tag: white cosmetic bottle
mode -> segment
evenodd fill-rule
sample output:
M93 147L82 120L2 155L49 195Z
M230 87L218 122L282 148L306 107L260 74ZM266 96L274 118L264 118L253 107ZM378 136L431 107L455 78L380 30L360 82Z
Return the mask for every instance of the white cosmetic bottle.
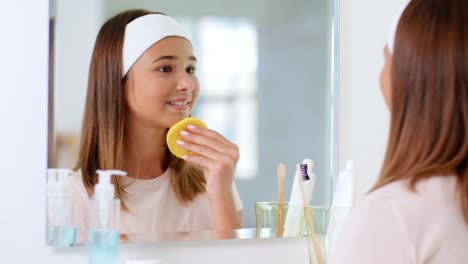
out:
M94 195L89 204L88 237L88 264L115 264L119 263L118 255L120 236L119 228L120 222L120 200L115 198L115 191L114 186L111 182L111 175L122 176L126 176L128 173L118 170L97 170L98 178L98 182L94 188Z
M333 198L332 205L339 207L352 207L354 204L354 200L356 184L356 175L354 165L354 160L347 160L344 171L340 172L337 181Z
M344 171L340 172L337 181L331 207L329 224L326 239L326 248L328 253L333 253L333 248L341 232L342 227L345 222L348 215L355 202L357 174L355 171L353 160L347 160Z
M73 208L72 191L70 177L73 171L69 169L63 169L51 168L47 170L47 244L56 247L67 247L71 246L75 243L76 235L76 227L73 216Z

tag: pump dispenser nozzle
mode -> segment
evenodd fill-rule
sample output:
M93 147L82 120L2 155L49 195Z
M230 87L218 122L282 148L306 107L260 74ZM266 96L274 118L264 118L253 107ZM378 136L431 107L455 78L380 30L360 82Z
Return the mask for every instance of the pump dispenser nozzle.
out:
M126 172L118 170L97 170L98 178L98 182L95 187L95 195L97 199L104 200L110 200L114 199L114 196L115 192L113 184L111 182L111 177L112 175L121 176L126 176L127 174Z

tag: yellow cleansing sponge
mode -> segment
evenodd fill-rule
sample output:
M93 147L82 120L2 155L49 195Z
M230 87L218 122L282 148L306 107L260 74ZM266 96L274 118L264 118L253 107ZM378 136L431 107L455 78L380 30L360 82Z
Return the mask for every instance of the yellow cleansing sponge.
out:
M184 141L188 141L185 139L181 139L180 132L183 130L188 131L188 125L194 125L200 127L206 128L206 126L200 119L192 117L187 117L178 122L171 127L168 132L166 138L167 145L170 151L176 156L180 158L185 155L193 155L193 153L183 148L182 149L176 141L180 139Z

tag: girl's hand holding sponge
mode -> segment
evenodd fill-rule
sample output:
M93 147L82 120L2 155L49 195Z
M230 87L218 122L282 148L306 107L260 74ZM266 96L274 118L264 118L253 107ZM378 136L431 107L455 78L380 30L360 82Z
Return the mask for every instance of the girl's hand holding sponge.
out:
M235 168L239 159L239 150L237 146L215 131L208 129L202 121L193 117L187 117L173 125L168 131L166 139L169 150L176 156L201 167L203 170L206 181L206 192L209 199L232 199L232 186Z
M187 117L178 122L171 127L168 132L166 137L167 145L170 151L176 156L180 158L188 155L192 155L194 154L185 149L181 147L177 143L178 140L181 140L181 131L187 131L189 125L194 125L199 127L206 128L206 126L200 119L192 117Z

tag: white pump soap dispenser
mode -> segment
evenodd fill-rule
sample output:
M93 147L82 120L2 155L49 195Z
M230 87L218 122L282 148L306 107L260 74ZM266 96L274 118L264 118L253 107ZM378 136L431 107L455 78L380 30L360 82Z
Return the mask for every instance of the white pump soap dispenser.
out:
M98 178L98 182L94 188L94 195L89 204L89 212L88 248L89 264L118 264L118 249L120 237L119 227L120 213L120 200L115 199L115 191L114 186L111 182L111 176L127 176L126 172L118 170L97 170Z
M71 187L70 176L74 171L68 169L51 168L47 170L47 244L56 247L67 247L72 245L75 243L76 235L76 226L74 222L73 211L72 189Z
M112 202L115 197L115 190L114 186L111 182L111 175L124 176L128 175L126 172L117 170L97 170L98 178L98 182L94 188L94 198L99 202L98 209L98 215L100 228L108 229L108 228L112 227L111 222L110 223L112 213L111 210Z

